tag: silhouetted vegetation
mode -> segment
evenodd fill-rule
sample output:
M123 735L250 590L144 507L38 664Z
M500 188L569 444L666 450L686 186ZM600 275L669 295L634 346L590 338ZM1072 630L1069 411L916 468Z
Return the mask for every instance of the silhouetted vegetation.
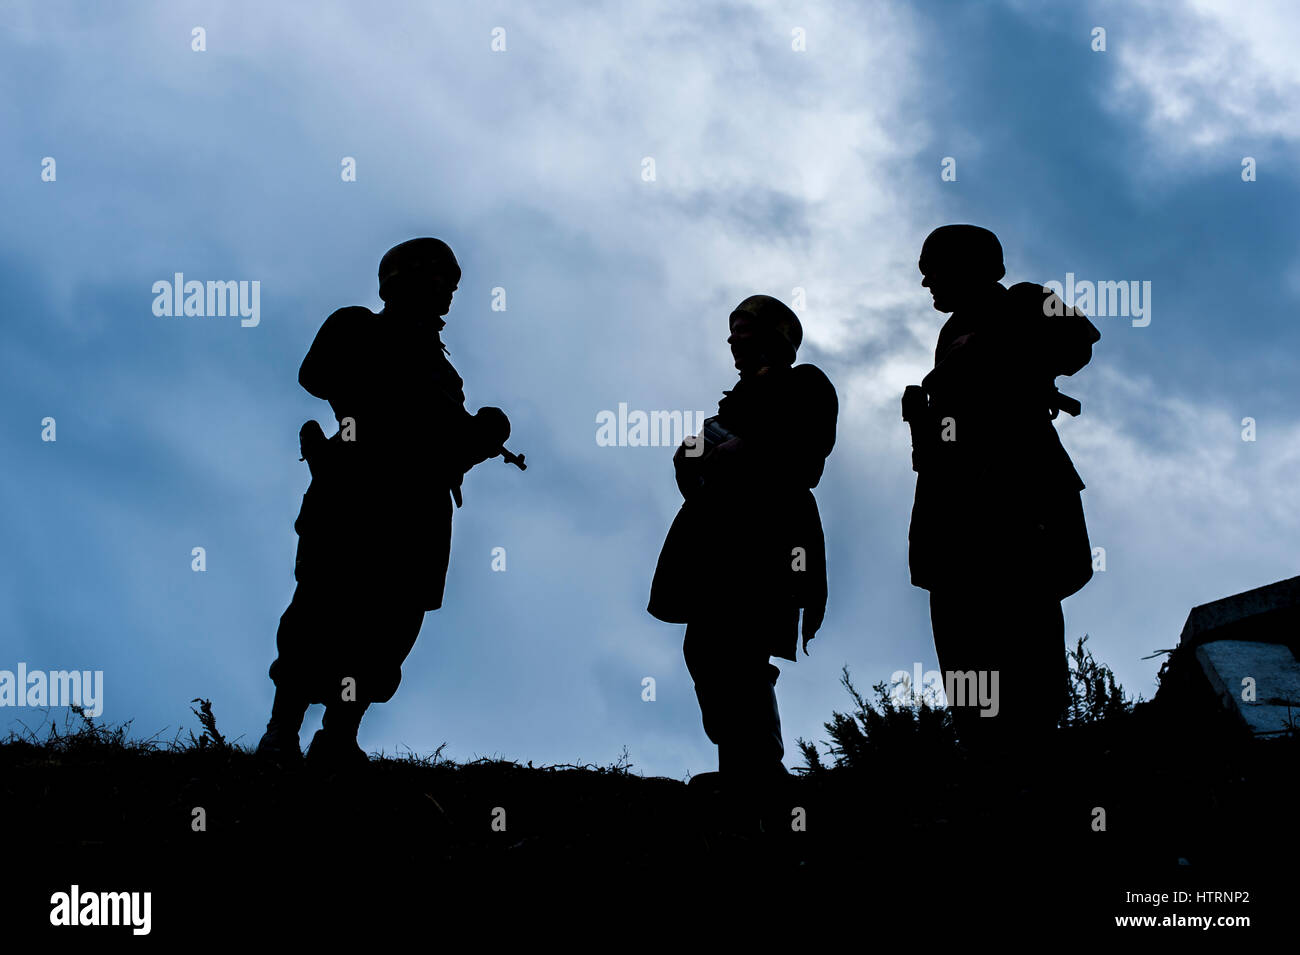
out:
M681 879L728 873L719 883L781 872L813 888L873 859L885 860L896 879L871 883L872 898L905 906L958 844L994 847L979 857L992 903L1075 913L1071 917L1104 919L1135 872L1159 869L1164 886L1174 871L1202 881L1230 865L1263 875L1274 849L1294 841L1295 740L1249 745L1226 733L1190 735L1146 704L1134 706L1080 645L1076 647L1079 718L1044 751L1009 763L983 762L956 745L944 711L926 691L914 705L877 683L868 699L842 674L855 710L829 721L827 760L801 740L810 771L791 778L784 818L796 811L805 828L746 829L738 823L734 798L673 779L640 776L626 750L610 765L586 762L542 766L489 757L458 763L435 752L373 757L358 774L275 768L219 731L211 701L199 699L195 713L204 732L133 741L129 724L107 726L74 709L0 742L0 813L10 824L9 847L24 860L23 905L47 908L49 895L79 881L114 889L138 884L154 891L157 918L185 932L226 919L228 896L279 913L293 902L321 912L320 892L360 892L345 905L383 912L398 891L412 904L453 896L486 904L518 893L558 892L576 884L679 886ZM942 897L946 910L982 899L976 888L967 897ZM1108 812L1104 833L1091 827L1097 806ZM628 892L628 905L650 897ZM1233 885L1261 884L1241 875Z
M855 704L849 713L834 711L830 721L824 724L829 738L825 754L833 759L831 768L824 764L815 743L800 738L797 742L806 763L800 771L816 774L827 769L864 766L885 758L928 759L954 751L957 743L950 714L935 686L912 687L909 680L892 686L882 680L872 686L874 700L865 698L853 683L847 666L843 668L840 681ZM1068 703L1059 726L1064 728L1098 724L1131 716L1135 705L1115 678L1109 667L1096 661L1087 645L1087 634L1078 639L1075 649L1069 652L1069 674Z
M1109 666L1098 663L1085 645L1088 638L1087 633L1077 641L1075 649L1068 651L1070 668L1069 701L1061 726L1080 726L1123 717L1132 713L1135 704L1116 681Z

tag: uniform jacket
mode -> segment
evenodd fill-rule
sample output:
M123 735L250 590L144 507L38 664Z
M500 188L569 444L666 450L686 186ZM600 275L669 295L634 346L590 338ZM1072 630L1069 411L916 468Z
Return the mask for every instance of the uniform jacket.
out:
M1008 289L1000 285L983 307L954 312L939 334L934 368L921 383L929 398L929 413L913 437L920 444L917 482L909 537L912 584L929 590L1001 584L1009 589L1024 585L1046 588L1062 598L1080 589L1092 575L1091 552L1079 493L1085 487L1057 435L1049 403L1056 375L1072 375L1087 363L1100 334L1084 314L1066 308L1050 290L1025 282Z
M374 585L417 600L428 611L441 606L450 551L452 508L451 492L469 468L462 455L470 419L464 405L463 381L449 362L439 335L443 321L373 313L362 306L336 310L323 324L301 366L298 381L310 394L329 401L341 428L329 441L322 461L316 465L295 526L300 538L295 573L297 579L331 579L344 588L357 584ZM344 441L343 422L351 417L354 440Z
M834 443L838 404L833 385L816 366L806 364L741 378L719 403L718 422L744 443L726 474L697 483L698 475L710 473L702 457L679 459L677 478L685 499L667 534L655 571L648 611L660 620L682 624L704 619L721 609L765 622L754 638L767 641L769 654L794 660L798 637L798 608L825 608L827 593L825 546L820 517L813 494Z

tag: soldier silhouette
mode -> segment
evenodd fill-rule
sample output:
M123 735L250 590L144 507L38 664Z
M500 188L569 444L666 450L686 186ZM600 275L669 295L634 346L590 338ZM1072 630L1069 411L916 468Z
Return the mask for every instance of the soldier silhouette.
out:
M654 575L648 611L659 620L687 624L683 651L695 687L707 737L718 746L719 781L761 799L787 776L775 684L780 672L769 657L796 660L802 607L804 653L823 621L827 593L824 536L813 492L834 443L838 403L832 383L814 364L793 365L803 332L796 314L775 298L757 294L744 300L731 314L729 343L740 378L719 403L717 415L707 420L701 435L688 438L674 455L676 479L684 501L667 534Z
M310 765L347 768L368 761L355 736L368 704L389 701L401 680L401 667L420 630L425 612L441 607L450 551L453 499L459 507L462 476L477 463L507 452L501 447L511 431L505 414L493 407L468 414L461 379L449 361L440 334L462 271L448 245L434 238L416 238L396 246L383 256L379 268L379 291L385 307L378 315L359 305L338 310L325 320L300 368L299 382L308 392L329 402L340 430L328 440L314 420L302 426L302 453L313 475L294 526L299 536L295 573L297 587L276 633L278 654L269 671L276 688L271 717L257 752L282 763L300 759L299 732L308 704L325 703L323 727L315 734L306 756Z
M1074 374L1089 362L1099 332L1083 314L1066 307L1051 290L1028 282L1004 287L1003 249L993 232L971 225L948 225L934 230L924 242L918 265L937 311L952 314L939 332L934 369L903 395L903 417L911 424L917 485L909 532L912 584L929 590L934 641L945 681L954 673L983 675L992 699L980 704L967 677L954 682L964 700L949 699L958 736L967 744L1016 748L1055 729L1064 707L1068 676L1061 600L1083 587L1092 575L1092 557L1079 493L1084 487L1052 424L1060 409L1077 416L1080 404L1056 390L1055 377Z

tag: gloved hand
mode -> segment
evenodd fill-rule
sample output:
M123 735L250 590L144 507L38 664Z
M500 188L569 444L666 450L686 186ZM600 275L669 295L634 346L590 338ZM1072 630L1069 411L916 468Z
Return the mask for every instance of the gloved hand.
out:
M481 408L474 416L474 422L484 448L493 453L502 446L509 438L511 431L509 420L501 409L489 406Z
M465 471L499 453L503 444L509 438L510 428L508 417L497 407L483 407L469 419L470 426L466 435L466 446L463 450L465 457L461 468Z
M693 435L686 438L674 454L673 460L676 483L683 498L691 497L699 488L700 465L703 448L701 435Z

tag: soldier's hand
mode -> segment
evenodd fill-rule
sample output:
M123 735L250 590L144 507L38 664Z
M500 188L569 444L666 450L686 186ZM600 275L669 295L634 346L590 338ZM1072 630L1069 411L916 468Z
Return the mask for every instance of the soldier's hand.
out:
M673 461L676 483L683 498L689 497L698 489L701 458L699 454L702 449L702 439L697 435L688 437L675 451Z
M901 402L902 418L906 421L911 422L920 420L927 406L927 400L925 392L922 387L915 385L907 385L904 391Z
M707 472L717 473L729 471L744 447L741 437L733 437L715 446L709 454L704 457L703 465Z
M475 423L482 446L488 454L493 453L501 447L509 437L511 432L509 420L503 411L498 408L489 406L481 408L474 416Z
M821 608L805 608L803 612L802 632L803 636L802 645L805 655L809 655L808 650L808 644L816 635L824 620L825 609Z

